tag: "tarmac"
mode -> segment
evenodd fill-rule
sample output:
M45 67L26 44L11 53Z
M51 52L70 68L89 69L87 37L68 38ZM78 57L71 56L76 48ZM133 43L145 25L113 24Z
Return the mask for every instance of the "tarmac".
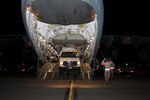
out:
M48 79L48 78L44 80L43 79L39 79L33 78L31 74L23 73L4 74L0 73L0 100L150 100L150 76L147 76L143 75L130 77L128 76L116 76L112 79L110 79L109 83L105 83L103 79L104 78L102 78L95 80L91 79L91 80L84 79L86 80L76 80L68 79L62 80Z

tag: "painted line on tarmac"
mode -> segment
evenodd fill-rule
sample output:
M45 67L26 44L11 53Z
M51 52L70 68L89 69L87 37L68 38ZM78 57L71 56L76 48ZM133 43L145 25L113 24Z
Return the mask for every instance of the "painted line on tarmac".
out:
M69 94L69 98L67 99L72 100L73 98L73 90L74 80L71 81L71 82Z
M76 100L77 99L76 88L75 90L74 85L75 81L73 80L72 80L68 83L70 83L69 86L66 91L65 94L64 100Z

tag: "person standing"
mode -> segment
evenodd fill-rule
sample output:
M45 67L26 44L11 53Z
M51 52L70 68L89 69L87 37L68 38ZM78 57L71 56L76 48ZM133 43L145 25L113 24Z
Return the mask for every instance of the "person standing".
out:
M111 65L110 70L110 77L113 78L114 76L115 65L113 61L111 59L110 62Z
M103 58L105 59L101 62L102 66L103 64L105 68L104 74L104 78L106 83L109 81L110 75L110 70L111 64L110 59L107 58Z

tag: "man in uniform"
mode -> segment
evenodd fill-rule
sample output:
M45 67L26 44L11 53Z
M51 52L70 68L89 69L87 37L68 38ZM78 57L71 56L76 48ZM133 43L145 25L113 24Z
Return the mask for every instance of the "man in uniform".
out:
M106 58L103 58L105 59L101 62L102 66L103 64L105 68L104 74L105 82L107 83L109 80L110 76L110 72L111 64L110 59Z

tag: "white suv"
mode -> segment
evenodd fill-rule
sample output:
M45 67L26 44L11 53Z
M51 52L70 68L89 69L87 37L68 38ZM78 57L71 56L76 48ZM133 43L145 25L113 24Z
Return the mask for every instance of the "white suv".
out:
M59 69L60 72L68 70L75 70L80 71L81 64L80 61L77 50L73 48L62 48L62 51L60 53L59 63L59 67L60 71Z

